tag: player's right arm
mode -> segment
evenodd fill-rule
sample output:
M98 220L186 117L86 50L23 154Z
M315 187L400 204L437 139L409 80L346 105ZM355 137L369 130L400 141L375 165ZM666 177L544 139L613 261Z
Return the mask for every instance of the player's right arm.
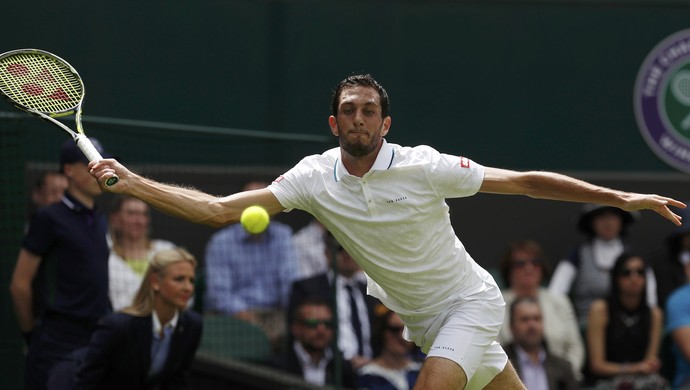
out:
M194 189L160 183L133 173L113 158L89 163L90 172L98 181L104 191L122 193L139 198L153 207L170 215L193 222L218 227L233 223L239 222L242 211L252 205L259 205L265 208L270 215L275 215L285 209L269 189L263 189L241 192L226 197L217 197ZM116 174L119 178L119 182L115 185L108 187L103 184L106 180Z
M22 248L19 253L18 257L10 285L10 290L19 326L21 330L24 334L28 334L33 331L34 327L33 299L32 284L39 267L41 261L41 257L27 250Z

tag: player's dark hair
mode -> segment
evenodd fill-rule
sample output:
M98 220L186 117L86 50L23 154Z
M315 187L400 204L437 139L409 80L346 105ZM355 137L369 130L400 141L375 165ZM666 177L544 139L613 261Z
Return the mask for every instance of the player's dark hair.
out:
M331 112L333 116L337 116L338 110L339 100L343 89L350 87L361 86L374 88L378 92L382 113L382 117L387 117L390 103L388 95L385 89L369 74L359 74L350 76L338 83L333 92Z

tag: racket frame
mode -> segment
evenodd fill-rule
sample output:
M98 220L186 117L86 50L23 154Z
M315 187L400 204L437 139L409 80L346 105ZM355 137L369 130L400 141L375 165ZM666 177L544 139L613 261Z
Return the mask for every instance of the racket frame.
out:
M52 112L44 112L24 105L20 103L6 94L0 88L0 93L11 103L17 108L54 124L70 135L78 147L82 151L89 161L94 161L103 160L102 156L85 134L83 129L81 117L82 111L82 106L85 95L85 87L82 79L78 72L66 61L60 57L44 50L31 49L19 49L10 51L0 54L0 61L8 57L23 54L36 54L50 58L59 62L66 66L76 79L81 87L81 97L75 106L63 110ZM60 117L66 116L74 114L77 132L74 131L67 126L56 119ZM111 186L118 182L117 175L106 179L106 186ZM0 73L5 71L0 69Z

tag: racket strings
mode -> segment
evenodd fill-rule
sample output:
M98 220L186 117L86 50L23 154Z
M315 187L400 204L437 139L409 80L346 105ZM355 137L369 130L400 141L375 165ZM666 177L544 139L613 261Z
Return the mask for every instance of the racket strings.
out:
M29 53L19 53L0 59L0 90L12 101L21 106L57 116L61 113L69 114L77 107L83 98L84 90L80 77L68 65L54 58L38 53L27 52Z

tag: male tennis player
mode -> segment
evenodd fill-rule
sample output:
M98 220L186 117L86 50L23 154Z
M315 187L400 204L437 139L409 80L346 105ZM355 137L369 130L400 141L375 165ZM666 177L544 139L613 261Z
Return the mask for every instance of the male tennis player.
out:
M161 184L133 173L113 159L90 164L92 174L102 183L116 173L121 181L106 190L128 193L167 213L198 223L220 226L237 222L244 208L258 203L272 214L291 209L301 209L315 215L362 267L369 278L368 291L401 316L406 325L404 336L419 345L428 356L418 378L417 389L524 389L501 347L495 340L503 321L505 304L493 278L470 257L452 229L445 198L471 196L478 192L525 195L536 198L604 204L630 210L651 209L678 225L681 219L668 206L685 207L683 203L667 197L624 192L596 186L570 177L548 172L521 172L485 167L467 158L443 154L427 146L405 147L388 143L384 138L391 125L386 90L369 75L355 75L340 82L334 92L329 122L332 133L338 137L340 146L319 155L308 156L266 188L218 198L195 190Z

